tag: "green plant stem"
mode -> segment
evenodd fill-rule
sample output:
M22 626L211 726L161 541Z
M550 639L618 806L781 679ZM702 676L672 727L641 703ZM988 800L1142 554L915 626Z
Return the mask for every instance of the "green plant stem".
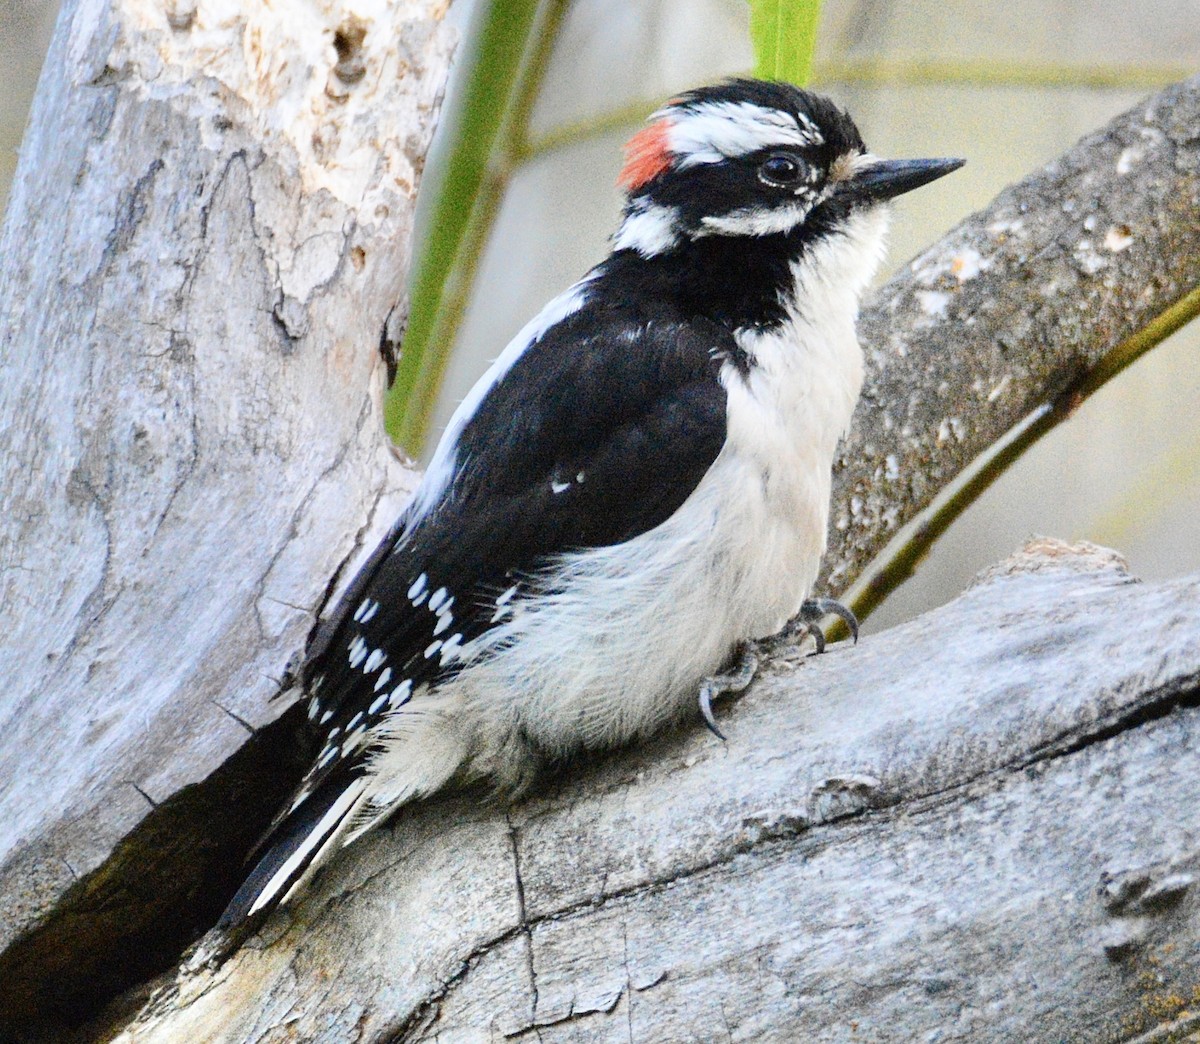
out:
M1187 77L1192 71L1180 66L1119 66L1079 67L1026 63L853 60L832 60L815 63L812 79L813 83L864 86L975 86L991 88L1032 88L1134 90L1163 87ZM567 124L530 141L519 159L523 162L616 131L634 126L661 104L662 98L646 98L587 120Z
M512 170L513 142L522 149L527 138L529 118L566 5L566 0L481 0L476 32L472 35L469 76L454 112L445 114L451 140L431 213L429 235L416 266L411 295L410 313L395 382L387 404L387 429L410 453L420 450L487 234L492 225Z
M1084 401L1155 346L1200 315L1200 290L1198 286L1116 347L1051 402L1043 404L977 460L957 480L950 485L891 542L850 589L846 600L860 620L864 620L890 593L908 579L934 543L964 511L1004 473L1010 465L1046 433L1071 416ZM845 636L844 625L839 624L829 633L832 640Z
M862 86L891 85L915 86L958 85L992 87L1115 89L1138 90L1164 86L1189 77L1195 70L1184 66L1091 65L1087 66L982 60L964 61L932 60L842 59L822 62L815 67L813 79L822 83L852 84Z
M799 85L807 83L811 74L817 27L820 11L820 0L750 0L750 34L755 56L754 76L764 79L784 80Z

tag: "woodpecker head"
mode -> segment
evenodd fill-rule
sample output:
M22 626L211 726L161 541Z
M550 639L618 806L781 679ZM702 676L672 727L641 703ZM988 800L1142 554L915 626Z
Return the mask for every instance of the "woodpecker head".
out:
M665 253L704 236L758 237L835 231L854 210L870 207L925 184L963 165L959 159L887 161L868 154L853 120L828 99L784 83L740 79L687 92L653 115L648 126L630 140L619 182L628 192L623 222L614 240L615 249L633 249L646 258Z

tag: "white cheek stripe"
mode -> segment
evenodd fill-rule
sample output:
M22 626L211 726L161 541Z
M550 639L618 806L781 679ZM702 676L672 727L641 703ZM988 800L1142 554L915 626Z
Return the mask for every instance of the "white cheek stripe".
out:
M676 208L651 203L643 198L635 202L630 212L624 219L613 240L613 249L633 249L644 257L651 257L666 251L676 244L677 238L676 227L679 220Z
M808 201L802 202L797 201L787 205L773 208L765 207L743 207L720 216L704 216L699 234L714 234L760 236L788 232L803 222L815 201L815 194L810 193Z
M667 141L669 150L680 157L679 166L684 168L701 163L714 163L726 158L742 156L773 145L804 147L823 144L824 140L816 126L804 114L793 114L744 102L711 102L693 106L665 109L654 116L669 118Z

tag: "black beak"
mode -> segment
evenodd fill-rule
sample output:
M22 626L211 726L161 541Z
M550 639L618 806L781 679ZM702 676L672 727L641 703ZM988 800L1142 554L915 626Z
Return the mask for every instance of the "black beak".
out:
M866 202L882 202L925 185L963 166L966 160L957 158L945 159L881 160L857 172L841 186L839 194L843 193L857 201Z

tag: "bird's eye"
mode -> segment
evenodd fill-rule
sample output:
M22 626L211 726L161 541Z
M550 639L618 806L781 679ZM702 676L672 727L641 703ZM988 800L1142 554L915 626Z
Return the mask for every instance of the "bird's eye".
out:
M786 187L794 185L804 176L805 168L801 161L791 154L775 154L764 160L759 167L758 174L760 180L769 185L779 187Z

